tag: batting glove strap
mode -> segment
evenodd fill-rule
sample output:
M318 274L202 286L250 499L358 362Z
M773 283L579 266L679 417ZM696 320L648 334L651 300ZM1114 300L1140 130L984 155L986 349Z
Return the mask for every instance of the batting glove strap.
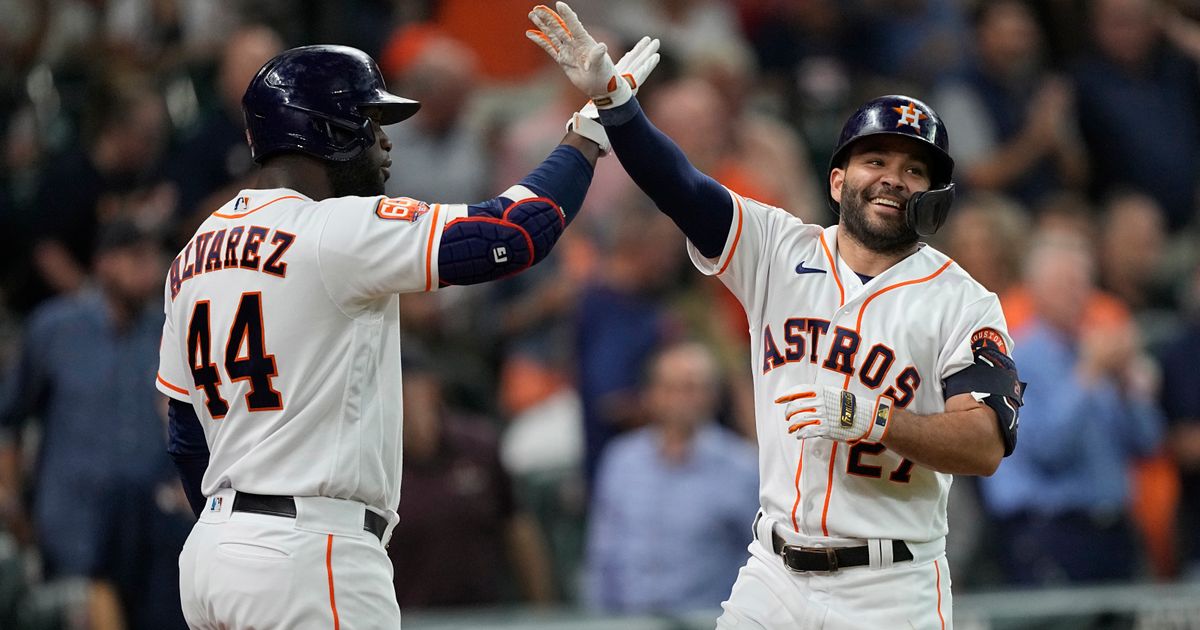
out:
M611 151L611 145L604 127L594 116L588 116L588 106L575 114L566 122L566 130L584 137L598 145L600 156L605 156ZM595 106L589 103L593 114L595 111Z

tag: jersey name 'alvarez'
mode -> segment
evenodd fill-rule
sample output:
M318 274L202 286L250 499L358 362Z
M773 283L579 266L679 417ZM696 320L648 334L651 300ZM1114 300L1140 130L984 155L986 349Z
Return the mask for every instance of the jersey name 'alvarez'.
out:
M824 319L791 317L780 327L782 344L777 343L770 326L766 326L763 333L764 357L762 369L765 374L788 363L803 361L816 365L819 361L822 368L851 377L857 373L862 384L872 389L880 388L896 360L896 351L884 343L875 343L862 359L861 366L854 365L863 339L857 331L839 326L834 329L828 352L821 359L818 348L823 336L829 333L830 321ZM895 401L896 406L903 408L911 403L922 378L914 365L908 365L899 372L893 384L883 393Z
M243 226L198 233L171 263L169 274L170 292L173 300L177 295L183 283L199 274L230 269L240 269L257 271L282 278L286 276L287 264L282 258L296 240L296 235L272 228L254 225L249 227Z

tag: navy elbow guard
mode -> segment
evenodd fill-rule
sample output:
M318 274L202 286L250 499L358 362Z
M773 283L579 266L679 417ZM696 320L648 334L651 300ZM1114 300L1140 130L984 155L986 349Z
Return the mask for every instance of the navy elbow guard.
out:
M995 412L1004 446L1004 457L1010 455L1015 448L1019 421L1019 409L1023 403L1023 395L1027 384L1020 381L1015 364L1010 357L996 349L986 347L975 350L973 364L949 377L945 382L944 394L946 398L963 393L971 393L975 399L985 404Z
M484 203L454 208L460 214L446 223L439 247L438 272L442 285L464 285L481 283L509 276L522 271L544 259L565 229L566 217L559 205L550 199L537 196L526 188L518 186Z

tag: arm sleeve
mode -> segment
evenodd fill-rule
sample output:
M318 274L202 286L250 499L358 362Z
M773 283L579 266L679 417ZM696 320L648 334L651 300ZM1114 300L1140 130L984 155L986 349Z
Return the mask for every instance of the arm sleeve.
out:
M519 183L538 195L550 199L560 207L565 217L565 221L568 225L578 213L591 182L594 171L592 166L578 149L565 145L559 145L544 161ZM505 199L503 193L500 198Z
M452 207L437 247L438 273L440 285L462 285L482 283L514 275L545 259L579 210L593 174L592 166L577 148L561 144L527 177L498 196L481 203Z
M324 202L326 214L320 248L321 274L331 295L342 304L394 293L432 291L447 284L464 284L502 277L542 259L579 210L593 175L593 167L576 148L560 144L545 160L518 184L487 201L469 205L430 203L409 198L342 198ZM476 230L457 230L452 248L448 251L443 240L448 228L463 222L474 222ZM458 278L442 279L440 271L446 266L461 272L463 266L470 266L470 282ZM503 255L496 254L489 245L503 241L507 245ZM516 248L526 249L524 265L518 264Z
M168 408L168 443L167 450L175 465L189 503L194 513L198 517L205 503L205 498L201 489L202 481L208 465L210 453L201 424L191 404L171 399Z
M717 258L722 253L734 216L733 202L729 191L717 181L695 168L676 144L651 124L635 98L620 107L600 111L601 122L605 125L614 152L631 178L682 231L701 254L708 258Z

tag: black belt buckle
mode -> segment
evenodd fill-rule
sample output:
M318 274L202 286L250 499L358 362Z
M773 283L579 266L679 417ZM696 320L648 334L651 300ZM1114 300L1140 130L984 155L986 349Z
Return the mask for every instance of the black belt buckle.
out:
M836 572L840 569L835 548L817 548L803 547L796 545L784 545L780 553L783 558L785 567L796 573L803 573L815 571L826 572Z

